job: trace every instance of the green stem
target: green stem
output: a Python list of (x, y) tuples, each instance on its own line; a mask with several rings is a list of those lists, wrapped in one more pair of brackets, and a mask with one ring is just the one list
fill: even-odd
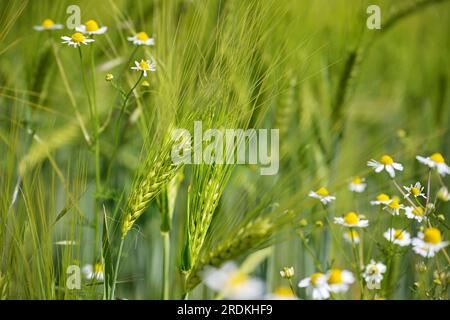
[(122, 238), (120, 244), (115, 266), (114, 273), (114, 280), (112, 285), (111, 294), (111, 300), (114, 300), (115, 296), (115, 292), (116, 286), (119, 270), (122, 253), (124, 241), (124, 238)]
[(162, 296), (163, 300), (168, 300), (169, 298), (169, 282), (170, 260), (170, 233), (168, 232), (164, 232), (163, 234), (162, 232), (163, 244), (163, 281)]

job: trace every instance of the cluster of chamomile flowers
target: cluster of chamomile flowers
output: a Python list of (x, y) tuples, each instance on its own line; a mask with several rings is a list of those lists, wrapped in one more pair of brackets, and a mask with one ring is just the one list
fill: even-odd
[[(62, 43), (75, 48), (79, 48), (83, 45), (88, 45), (96, 40), (92, 38), (97, 35), (102, 35), (106, 33), (108, 29), (107, 26), (100, 26), (95, 20), (91, 19), (75, 28), (76, 32), (69, 36), (61, 36)], [(139, 61), (135, 61), (135, 66), (131, 67), (132, 70), (140, 71), (144, 77), (147, 77), (148, 73), (156, 71), (156, 64), (154, 58), (142, 59)], [(155, 44), (154, 39), (149, 36), (146, 32), (142, 31), (126, 38), (136, 46), (151, 46)], [(33, 27), (37, 31), (46, 31), (59, 30), (64, 28), (62, 24), (56, 23), (51, 19), (46, 19), (39, 25)]]

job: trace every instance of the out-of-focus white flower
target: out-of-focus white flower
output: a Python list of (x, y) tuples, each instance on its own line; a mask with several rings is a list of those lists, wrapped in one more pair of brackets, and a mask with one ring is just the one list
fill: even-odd
[(99, 281), (103, 281), (104, 279), (104, 272), (103, 265), (100, 263), (96, 263), (94, 266), (90, 264), (85, 265), (82, 269), (82, 271), (86, 279), (91, 280), (95, 279), (95, 280)]
[(353, 178), (349, 185), (349, 190), (353, 192), (360, 193), (361, 193), (366, 189), (367, 185), (364, 178), (361, 178), (357, 176)]
[(156, 63), (153, 59), (151, 60), (143, 60), (143, 58), (140, 62), (136, 61), (135, 62), (135, 67), (131, 67), (132, 70), (141, 71), (143, 72), (143, 76), (146, 77), (147, 77), (147, 73), (148, 71), (155, 72), (156, 70)]
[(411, 239), (410, 234), (406, 231), (399, 229), (390, 228), (383, 234), (385, 238), (386, 239), (391, 242), (400, 246), (406, 246), (410, 245), (411, 241)]
[(384, 170), (388, 173), (391, 178), (395, 178), (395, 170), (402, 171), (403, 171), (403, 166), (399, 163), (394, 162), (393, 158), (391, 156), (387, 155), (383, 155), (380, 159), (381, 160), (377, 161), (373, 159), (367, 162), (367, 166), (374, 168), (375, 173), (378, 173)]
[(390, 197), (386, 194), (382, 193), (376, 197), (376, 200), (370, 201), (370, 204), (373, 205), (387, 205), (392, 201)]
[(424, 233), (420, 232), (418, 233), (418, 237), (412, 239), (413, 250), (418, 254), (424, 257), (429, 258), (434, 256), (437, 252), (446, 247), (450, 243), (447, 241), (443, 241), (441, 233), (439, 229), (432, 227), (425, 229)]
[(313, 300), (322, 300), (330, 298), (330, 288), (327, 281), (327, 276), (320, 272), (316, 272), (309, 277), (303, 279), (299, 282), (298, 286), (301, 288), (307, 288), (307, 293), (312, 296)]
[(62, 43), (70, 45), (68, 46), (72, 46), (75, 48), (81, 46), (81, 44), (87, 45), (88, 43), (93, 42), (94, 42), (94, 39), (90, 39), (86, 37), (81, 33), (79, 32), (77, 32), (73, 34), (69, 37), (67, 36), (63, 36), (60, 38), (64, 41)]
[(45, 19), (41, 24), (41, 25), (34, 26), (33, 28), (38, 31), (52, 30), (56, 30), (64, 28), (62, 24), (56, 24), (53, 20), (49, 19)]
[(414, 219), (418, 221), (419, 222), (421, 222), (426, 218), (424, 209), (421, 207), (416, 207), (408, 206), (404, 208), (406, 217), (410, 219)]
[(380, 284), (383, 278), (383, 273), (387, 272), (386, 271), (386, 267), (383, 263), (379, 262), (377, 262), (372, 259), (369, 264), (365, 266), (365, 269), (362, 275), (368, 285), (368, 289), (373, 289)]
[(444, 186), (440, 188), (437, 194), (438, 199), (444, 202), (446, 202), (450, 200), (450, 194), (448, 189), (446, 189), (448, 188)]
[(354, 212), (348, 212), (347, 214), (342, 217), (336, 217), (334, 218), (334, 222), (335, 224), (339, 224), (348, 227), (368, 227), (369, 223), (369, 221), (365, 219), (361, 219), (361, 216)]
[(265, 285), (263, 281), (257, 278), (251, 277), (239, 270), (236, 264), (232, 262), (226, 262), (219, 268), (207, 266), (201, 274), (204, 283), (211, 289), (220, 293), (224, 298), (235, 299), (257, 299), (262, 297), (265, 289)]
[(423, 193), (424, 187), (422, 186), (420, 182), (416, 182), (414, 185), (410, 185), (409, 187), (404, 186), (403, 188), (408, 192), (405, 194), (405, 198), (410, 196), (411, 195), (417, 198), (418, 197), (422, 197), (426, 199), (426, 195)]
[(84, 24), (79, 25), (81, 26), (76, 27), (76, 31), (84, 34), (93, 35), (103, 34), (107, 31), (107, 27), (105, 26), (99, 27), (98, 23), (94, 20), (91, 19)]
[(335, 197), (330, 195), (328, 190), (324, 187), (320, 187), (319, 189), (314, 192), (315, 191), (311, 191), (308, 196), (313, 198), (317, 198), (318, 199), (325, 205), (335, 200), (337, 198)]
[(294, 272), (294, 268), (292, 267), (284, 267), (283, 270), (280, 271), (280, 274), (282, 278), (289, 279), (293, 277), (295, 273)]
[(130, 41), (133, 42), (134, 45), (144, 45), (149, 46), (154, 45), (154, 39), (148, 36), (147, 33), (142, 31), (131, 37), (126, 38)]
[(397, 198), (393, 198), (384, 208), (386, 210), (391, 214), (394, 215), (399, 215), (401, 210), (405, 208), (404, 205), (400, 204), (399, 200)]
[(359, 233), (356, 230), (352, 229), (351, 230), (344, 233), (343, 236), (344, 238), (347, 242), (352, 243), (358, 244), (360, 241)]
[(420, 162), (426, 165), (431, 168), (436, 169), (438, 173), (442, 176), (444, 176), (448, 174), (450, 174), (450, 168), (445, 162), (445, 160), (441, 153), (435, 153), (428, 157), (418, 156), (420, 155), (416, 156), (416, 159)]
[(355, 280), (353, 274), (349, 271), (335, 268), (330, 270), (327, 273), (327, 281), (330, 288), (330, 291), (334, 293), (342, 293), (346, 292), (349, 288), (349, 287)]

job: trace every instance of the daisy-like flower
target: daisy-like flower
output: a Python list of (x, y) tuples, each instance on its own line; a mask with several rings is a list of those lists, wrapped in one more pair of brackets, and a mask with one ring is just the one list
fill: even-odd
[(146, 32), (141, 31), (135, 35), (127, 38), (129, 41), (133, 42), (134, 45), (144, 45), (149, 46), (154, 45), (154, 39), (148, 36)]
[(211, 289), (220, 293), (224, 298), (235, 299), (256, 299), (261, 298), (265, 289), (265, 285), (263, 281), (257, 278), (250, 277), (246, 274), (239, 270), (235, 263), (231, 262), (226, 262), (219, 268), (208, 266), (202, 273), (203, 282)]
[(325, 205), (335, 200), (336, 198), (337, 197), (333, 196), (330, 195), (328, 190), (324, 187), (320, 187), (319, 189), (314, 192), (315, 191), (309, 191), (311, 192), (307, 195), (310, 197), (318, 199)]
[(324, 273), (317, 272), (308, 277), (303, 279), (299, 282), (298, 286), (301, 288), (307, 288), (308, 295), (311, 295), (314, 300), (322, 300), (330, 298), (330, 288), (328, 284), (327, 277)]
[(406, 231), (399, 229), (390, 228), (383, 234), (385, 238), (386, 239), (391, 242), (400, 246), (406, 246), (410, 245), (411, 241), (410, 234)]
[(274, 292), (265, 296), (265, 299), (268, 300), (297, 300), (298, 298), (294, 295), (292, 291), (289, 287), (281, 286), (282, 287), (277, 287)]
[(295, 274), (294, 269), (293, 267), (284, 267), (280, 272), (281, 277), (287, 279), (291, 279), (294, 275)]
[(450, 200), (450, 194), (448, 189), (446, 189), (448, 188), (444, 186), (440, 188), (437, 194), (438, 199), (444, 202), (446, 202)]
[(450, 243), (447, 241), (443, 241), (441, 233), (439, 229), (432, 227), (425, 229), (424, 233), (420, 232), (418, 233), (418, 237), (412, 239), (413, 250), (418, 254), (424, 257), (428, 258), (432, 257), (440, 250), (446, 247)]
[(330, 291), (334, 293), (343, 293), (347, 291), (348, 291), (349, 287), (355, 280), (353, 274), (349, 271), (335, 268), (330, 270), (327, 273), (327, 281), (330, 288)]
[(369, 264), (365, 266), (365, 269), (362, 275), (364, 279), (368, 285), (368, 289), (374, 289), (379, 288), (379, 284), (380, 284), (383, 278), (383, 273), (385, 273), (387, 268), (384, 264), (380, 262), (376, 262), (372, 259)]
[(347, 214), (342, 217), (336, 217), (334, 218), (334, 222), (335, 224), (339, 224), (348, 227), (368, 227), (369, 223), (369, 221), (365, 219), (361, 219), (361, 216), (354, 212), (348, 212)]
[(49, 19), (45, 19), (40, 25), (35, 26), (32, 28), (38, 31), (53, 30), (55, 30), (62, 29), (64, 25), (55, 23), (53, 20)]
[(390, 197), (386, 194), (382, 193), (376, 197), (376, 200), (370, 201), (370, 204), (373, 205), (387, 205), (392, 201)]
[(437, 171), (441, 176), (445, 176), (446, 174), (450, 174), (450, 168), (445, 162), (445, 160), (441, 153), (435, 153), (428, 157), (418, 156), (416, 156), (416, 159), (420, 162), (426, 165), (431, 168), (435, 168)]
[(384, 170), (388, 173), (391, 178), (395, 178), (395, 170), (402, 171), (403, 171), (403, 165), (399, 163), (394, 162), (393, 158), (391, 156), (387, 155), (383, 155), (380, 159), (379, 161), (373, 160), (373, 159), (367, 162), (367, 166), (374, 168), (375, 173), (378, 173)]
[(365, 179), (357, 176), (358, 177), (354, 177), (349, 185), (349, 190), (353, 192), (360, 193), (361, 193), (366, 189), (367, 185), (365, 182)]
[(394, 215), (398, 215), (400, 214), (400, 210), (404, 209), (404, 206), (399, 202), (398, 198), (394, 197), (385, 207), (384, 209), (388, 211), (390, 214)]
[(104, 279), (104, 272), (103, 265), (100, 263), (96, 263), (94, 266), (90, 264), (85, 265), (82, 270), (83, 273), (86, 279), (91, 280), (103, 281)]
[(351, 230), (344, 233), (343, 236), (344, 240), (345, 240), (350, 243), (354, 243), (357, 244), (360, 242), (360, 238), (359, 234), (356, 230), (352, 229)]
[(408, 206), (404, 208), (406, 217), (410, 219), (414, 219), (420, 222), (426, 218), (424, 209), (421, 207), (416, 207)]
[(403, 187), (407, 192), (405, 196), (405, 198), (411, 196), (409, 195), (413, 195), (416, 199), (418, 197), (422, 197), (426, 200), (426, 196), (423, 192), (424, 188), (421, 184), (420, 182), (417, 182), (413, 185), (408, 186), (410, 187), (403, 186)]
[(156, 64), (154, 60), (143, 60), (143, 58), (140, 62), (136, 61), (135, 62), (135, 67), (131, 67), (132, 70), (141, 71), (143, 72), (143, 76), (146, 77), (147, 77), (147, 72), (149, 71), (153, 72), (156, 71)]
[(81, 45), (82, 44), (86, 45), (91, 42), (94, 42), (94, 39), (92, 39), (85, 37), (82, 33), (78, 32), (75, 33), (71, 35), (73, 36), (64, 36), (60, 38), (65, 41), (61, 42), (70, 46), (72, 46), (75, 48)]
[(88, 20), (85, 24), (81, 24), (80, 26), (76, 27), (76, 31), (84, 34), (93, 35), (103, 34), (107, 31), (107, 27), (105, 26), (99, 27), (98, 23), (94, 20), (90, 19), (92, 20)]

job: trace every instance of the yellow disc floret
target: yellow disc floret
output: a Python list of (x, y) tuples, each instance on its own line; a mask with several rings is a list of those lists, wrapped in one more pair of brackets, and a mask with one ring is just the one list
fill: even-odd
[(319, 279), (323, 276), (323, 274), (319, 272), (315, 272), (317, 273), (313, 273), (310, 278), (310, 282), (313, 286), (317, 286), (319, 283), (318, 284)]
[(328, 190), (324, 187), (319, 188), (316, 192), (316, 194), (320, 195), (318, 196), (322, 196), (324, 197), (329, 195), (329, 194)]
[(145, 41), (149, 40), (149, 35), (148, 37), (147, 33), (143, 32), (140, 32), (136, 34), (136, 38), (141, 41)]
[(53, 20), (49, 19), (45, 19), (42, 23), (42, 27), (47, 28), (47, 29), (53, 27), (55, 23), (54, 22)]
[(354, 177), (352, 181), (352, 184), (358, 185), (362, 183), (362, 179), (361, 178), (357, 176), (358, 177)]
[(146, 62), (148, 61), (142, 60), (141, 60), (139, 64), (139, 67), (143, 70), (150, 70), (150, 67), (148, 63)]
[(392, 200), (389, 204), (388, 206), (392, 209), (398, 209), (400, 208), (400, 204), (398, 200), (394, 199), (396, 200)]
[(237, 286), (244, 283), (248, 280), (248, 276), (245, 273), (238, 271), (232, 274), (229, 279), (229, 285), (233, 287)]
[(415, 207), (412, 211), (415, 216), (422, 216), (424, 215), (424, 211), (422, 207)]
[(344, 217), (344, 221), (349, 225), (354, 225), (358, 224), (359, 220), (359, 219), (358, 215), (354, 212), (348, 212)]
[(403, 230), (397, 230), (399, 229), (395, 230), (394, 234), (394, 238), (397, 240), (402, 240), (404, 239), (404, 235)]
[(390, 201), (390, 197), (386, 194), (382, 193), (383, 194), (379, 194), (376, 198), (377, 201), (381, 201), (385, 202)]
[(431, 160), (437, 163), (444, 163), (445, 161), (443, 156), (441, 156), (443, 155), (439, 153), (435, 153), (430, 156), (430, 158)]
[(437, 244), (441, 242), (441, 232), (437, 228), (429, 227), (431, 228), (427, 228), (424, 232), (424, 241), (428, 243), (435, 244)]
[(380, 160), (381, 163), (385, 165), (392, 165), (394, 162), (393, 158), (391, 156), (387, 155), (383, 155)]
[(85, 23), (86, 31), (90, 32), (94, 32), (98, 30), (99, 28), (99, 27), (96, 21), (94, 20), (90, 20)]
[(275, 289), (274, 294), (278, 296), (285, 297), (292, 297), (293, 295), (292, 290), (290, 288), (282, 286)]
[(74, 33), (71, 37), (72, 41), (76, 43), (81, 43), (85, 41), (86, 40), (85, 36), (81, 33), (79, 32)]
[(330, 272), (328, 279), (328, 283), (331, 284), (341, 284), (342, 282), (342, 271), (338, 269), (332, 269)]

